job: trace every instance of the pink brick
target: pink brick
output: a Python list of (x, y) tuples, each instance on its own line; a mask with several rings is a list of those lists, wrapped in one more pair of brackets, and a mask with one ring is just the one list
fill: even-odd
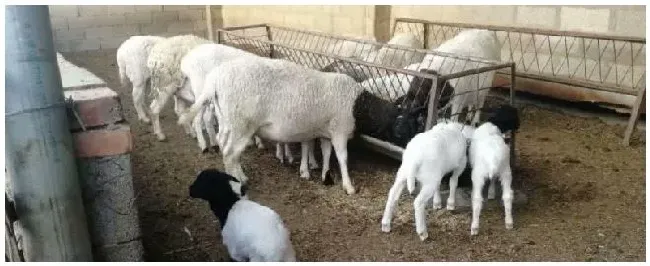
[[(106, 125), (115, 123), (123, 120), (122, 110), (118, 94), (109, 88), (105, 87), (101, 87), (99, 88), (72, 90), (63, 91), (66, 99), (70, 97), (74, 100), (75, 109), (86, 128)], [(72, 112), (68, 112), (71, 129), (75, 130), (81, 128), (76, 118)]]
[(132, 152), (133, 146), (132, 134), (128, 125), (117, 125), (112, 128), (93, 130), (78, 132), (73, 134), (75, 149), (75, 154), (77, 158), (102, 157), (120, 155)]

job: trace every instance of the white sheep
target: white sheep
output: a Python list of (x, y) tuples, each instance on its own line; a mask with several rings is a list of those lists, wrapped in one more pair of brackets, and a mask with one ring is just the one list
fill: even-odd
[[(467, 115), (467, 121), (471, 121), (473, 125), (477, 125), (486, 98), (489, 92), (488, 88), (481, 90), (476, 93), (477, 89), (491, 86), (495, 75), (495, 71), (490, 71), (481, 73), (477, 75), (471, 75), (449, 80), (449, 82), (454, 89), (454, 95), (449, 104), (451, 108), (451, 114), (455, 116), (455, 120), (458, 121), (458, 113), (466, 107), (476, 109), (473, 118)], [(445, 53), (497, 61), (501, 60), (501, 47), (499, 43), (495, 32), (486, 30), (470, 29), (461, 32), (453, 38), (444, 42), (438, 47), (434, 51)], [(420, 65), (419, 69), (432, 69), (443, 75), (454, 73), (468, 69), (468, 66), (473, 68), (486, 66), (486, 63), (469, 62), (464, 59), (456, 59), (452, 57), (427, 54)]]
[[(209, 43), (205, 43), (195, 47), (184, 56), (180, 63), (180, 69), (182, 73), (189, 80), (191, 92), (182, 91), (188, 87), (184, 87), (177, 93), (185, 93), (193, 96), (190, 102), (194, 102), (194, 95), (199, 95), (203, 88), (204, 80), (211, 69), (218, 65), (239, 57), (257, 57), (257, 55), (235, 48), (221, 44)], [(210, 112), (207, 107), (204, 106), (203, 115), (197, 115), (192, 123), (195, 131), (200, 149), (205, 152), (207, 149), (207, 145), (202, 133), (202, 127), (204, 125), (209, 136), (210, 146), (216, 147), (216, 134), (215, 129), (216, 121), (214, 121), (214, 112)], [(264, 148), (262, 142), (256, 137), (255, 141), (259, 149)]]
[(246, 186), (233, 177), (215, 169), (207, 169), (199, 173), (189, 189), (189, 197), (202, 199), (208, 201), (211, 209), (220, 222), (222, 228), (221, 232), (224, 245), (226, 246), (230, 256), (235, 261), (242, 262), (246, 261), (255, 262), (296, 262), (295, 252), (291, 243), (289, 231), (284, 224), (281, 218), (276, 212), (269, 208), (247, 199)]
[[(277, 142), (302, 142), (318, 138), (331, 140), (331, 142), (321, 141), (321, 147), (332, 145), (336, 153), (341, 171), (343, 187), (349, 195), (355, 192), (348, 174), (347, 161), (347, 140), (352, 137), (355, 126), (355, 119), (353, 109), (363, 89), (351, 78), (342, 74), (332, 73), (324, 73), (284, 60), (258, 57), (250, 59), (236, 59), (216, 67), (211, 71), (219, 73), (211, 92), (207, 85), (199, 98), (179, 120), (180, 124), (187, 123), (197, 113), (201, 105), (209, 99), (216, 100), (216, 115), (219, 121), (219, 131), (217, 138), (223, 154), (226, 171), (244, 182), (248, 179), (241, 168), (240, 157), (245, 147), (246, 140), (254, 134)], [(324, 166), (328, 161), (329, 155), (325, 156), (326, 149), (322, 149)], [(327, 172), (323, 172), (322, 176), (323, 180)]]
[(513, 223), (512, 211), (513, 191), (511, 187), (512, 179), (512, 172), (510, 164), (510, 151), (509, 146), (504, 139), (504, 134), (510, 131), (516, 131), (519, 127), (519, 117), (516, 108), (509, 105), (500, 105), (495, 111), (487, 120), (487, 121), (473, 131), (469, 151), (469, 160), (472, 167), (471, 180), (472, 178), (472, 210), (471, 235), (477, 235), (479, 230), (479, 218), (482, 207), (483, 200), (481, 192), (486, 181), (489, 182), (488, 199), (494, 198), (495, 194), (495, 189), (496, 177), (499, 178), (502, 188), (502, 197), (505, 215), (505, 225), (506, 229), (513, 229)]
[(455, 210), (455, 193), (459, 177), (467, 165), (467, 138), (470, 137), (471, 131), (465, 130), (465, 125), (455, 122), (440, 121), (431, 129), (425, 132), (417, 134), (407, 145), (403, 153), (401, 165), (396, 175), (396, 179), (389, 192), (381, 224), (382, 231), (387, 232), (391, 231), (391, 222), (397, 203), (405, 185), (406, 185), (410, 193), (414, 193), (415, 179), (421, 183), (421, 189), (414, 202), (416, 231), (423, 242), (428, 237), (425, 208), (426, 204), (433, 195), (433, 208), (438, 209), (442, 208), (439, 187), (442, 179), (445, 174), (452, 172), (449, 184), (450, 190), (446, 208), (450, 210)]
[[(152, 124), (154, 133), (160, 141), (167, 139), (160, 125), (159, 114), (169, 98), (175, 95), (179, 89), (185, 85), (185, 78), (180, 69), (180, 64), (182, 57), (195, 47), (201, 44), (209, 43), (209, 40), (192, 35), (181, 35), (168, 38), (157, 43), (152, 47), (147, 60), (147, 66), (150, 71), (151, 86), (154, 98), (150, 106)], [(183, 111), (185, 108), (184, 104), (175, 106)]]
[(158, 42), (165, 39), (164, 37), (154, 36), (132, 36), (122, 43), (117, 50), (116, 57), (120, 82), (124, 87), (129, 80), (132, 85), (132, 95), (135, 108), (139, 120), (149, 124), (150, 121), (145, 111), (146, 107), (145, 102), (146, 85), (150, 77), (149, 69), (147, 67), (147, 58), (152, 47)]

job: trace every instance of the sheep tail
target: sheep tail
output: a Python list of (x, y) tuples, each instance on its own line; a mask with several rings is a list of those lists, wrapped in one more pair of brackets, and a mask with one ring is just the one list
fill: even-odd
[(409, 158), (403, 158), (402, 163), (399, 169), (398, 170), (396, 179), (399, 180), (406, 180), (407, 186), (409, 193), (413, 193), (415, 189), (415, 173), (418, 166), (414, 161)]
[(190, 108), (181, 114), (178, 120), (178, 124), (180, 125), (189, 124), (194, 118), (198, 113), (200, 111), (203, 109), (204, 105), (211, 97), (211, 90), (203, 90), (199, 96), (191, 106)]
[(125, 86), (127, 84), (127, 80), (125, 66), (123, 63), (118, 63), (118, 70), (120, 82), (122, 86)]

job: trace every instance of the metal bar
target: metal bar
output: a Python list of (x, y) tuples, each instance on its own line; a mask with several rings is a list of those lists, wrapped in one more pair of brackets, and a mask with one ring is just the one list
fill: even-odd
[(262, 23), (260, 24), (255, 24), (239, 26), (224, 27), (220, 30), (228, 31), (241, 30), (253, 28), (267, 27), (268, 25), (269, 24)]
[(423, 23), (423, 48), (427, 50), (429, 49), (428, 41), (429, 39), (429, 34), (430, 34), (428, 25)]
[(214, 41), (214, 34), (212, 22), (211, 6), (210, 5), (206, 5), (205, 9), (206, 19), (206, 23), (208, 34), (208, 40), (213, 41)]
[(374, 138), (367, 135), (360, 135), (360, 136), (366, 146), (367, 147), (375, 151), (379, 152), (392, 158), (401, 161), (404, 149), (398, 146), (391, 143)]
[[(272, 41), (271, 30), (270, 26), (266, 25), (265, 28), (267, 33), (267, 37), (269, 41)], [(271, 58), (275, 58), (274, 52), (274, 48), (273, 44), (270, 44), (269, 47), (269, 57)]]
[(5, 20), (6, 29), (5, 64), (12, 67), (5, 68), (6, 86), (5, 116), (6, 124), (6, 156), (7, 168), (11, 181), (17, 215), (24, 228), (23, 241), (26, 261), (92, 261), (91, 245), (74, 154), (73, 142), (69, 127), (62, 89), (61, 79), (54, 48), (50, 18), (47, 6), (7, 6)]
[[(457, 59), (461, 59), (469, 61), (490, 64), (501, 64), (501, 61), (489, 60), (481, 58), (460, 55), (453, 53), (440, 52), (435, 50), (418, 49), (414, 48), (409, 48), (404, 46), (384, 43), (380, 43), (375, 41), (360, 39), (342, 36), (333, 36), (325, 33), (300, 29), (295, 29), (287, 27), (275, 25), (275, 24), (267, 24), (273, 28), (296, 32), (309, 35), (316, 36), (322, 36), (328, 38), (349, 41), (371, 45), (392, 48), (399, 50), (412, 52), (416, 52), (426, 54), (436, 55), (445, 57), (449, 57)], [(224, 28), (223, 31), (229, 31), (234, 30), (229, 28)], [(247, 26), (241, 26), (244, 27), (249, 27)]]
[(487, 66), (475, 68), (470, 69), (441, 76), (445, 78), (446, 79), (452, 79), (470, 75), (479, 74), (485, 72), (508, 68), (515, 63), (504, 63), (506, 64), (502, 64), (491, 66)]
[(640, 110), (642, 106), (644, 106), (646, 96), (645, 93), (646, 89), (644, 88), (640, 90), (639, 94), (638, 94), (630, 116), (626, 130), (624, 134), (624, 138), (623, 143), (625, 146), (629, 146), (630, 144), (631, 137), (638, 122), (638, 118), (640, 114)]
[[(615, 93), (634, 96), (638, 94), (638, 90), (632, 90), (628, 88), (625, 88), (611, 84), (600, 84), (572, 79), (559, 77), (552, 77), (540, 75), (517, 72), (516, 76), (533, 79), (550, 82), (553, 82), (573, 86), (585, 87), (590, 89)], [(498, 71), (498, 73), (506, 75), (511, 75), (506, 72), (502, 72)]]
[(488, 25), (465, 23), (457, 23), (436, 21), (408, 18), (395, 18), (395, 25), (399, 22), (410, 23), (417, 23), (434, 24), (443, 26), (465, 28), (472, 28), (499, 31), (506, 31), (523, 33), (536, 34), (555, 36), (561, 36), (578, 37), (605, 40), (611, 40), (626, 41), (638, 43), (646, 43), (646, 39), (641, 37), (627, 36), (604, 35), (592, 33), (576, 31), (571, 31), (549, 30), (533, 28)]
[(429, 94), (429, 100), (427, 113), (427, 117), (425, 125), (425, 131), (430, 130), (437, 122), (438, 115), (438, 111), (437, 107), (441, 92), (444, 85), (445, 79), (441, 77), (437, 77), (436, 79), (432, 80), (432, 84), (435, 84)]
[[(330, 58), (338, 60), (345, 61), (359, 65), (371, 66), (378, 69), (382, 69), (387, 70), (391, 72), (423, 77), (424, 78), (433, 78), (438, 77), (432, 74), (424, 73), (407, 69), (395, 68), (383, 66), (375, 63), (364, 61), (354, 58), (341, 57), (341, 56), (333, 54), (328, 54), (317, 51), (310, 50), (288, 46), (274, 41), (268, 41), (260, 40), (259, 42), (268, 44), (272, 44), (276, 47), (280, 47), (285, 49), (292, 50), (304, 53), (318, 55), (323, 57)], [(219, 29), (225, 34), (230, 35), (241, 38), (247, 38), (224, 30)]]

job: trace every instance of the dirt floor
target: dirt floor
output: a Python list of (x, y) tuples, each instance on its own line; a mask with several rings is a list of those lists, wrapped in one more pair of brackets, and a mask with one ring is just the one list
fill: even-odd
[[(469, 237), (470, 212), (466, 209), (453, 212), (429, 210), (428, 225), (430, 239), (423, 243), (418, 238), (413, 225), (412, 196), (402, 195), (393, 224), (393, 231), (387, 234), (380, 231), (380, 222), (386, 198), (399, 163), (365, 150), (353, 149), (350, 153), (350, 173), (359, 193), (351, 196), (345, 195), (338, 178), (334, 186), (325, 186), (318, 181), (319, 172), (312, 171), (312, 181), (300, 179), (297, 167), (282, 166), (275, 158), (271, 144), (263, 151), (250, 147), (243, 158), (244, 169), (251, 178), (250, 198), (276, 210), (290, 229), (298, 258), (302, 261), (645, 261), (645, 141), (640, 141), (643, 135), (637, 132), (632, 147), (623, 147), (620, 143), (624, 128), (606, 125), (597, 119), (578, 118), (530, 106), (523, 106), (523, 123), (517, 138), (517, 162), (514, 187), (528, 193), (529, 204), (514, 209), (515, 230), (505, 231), (502, 208), (492, 208), (482, 211), (480, 236)], [(201, 154), (196, 143), (177, 126), (171, 101), (162, 114), (163, 129), (169, 140), (159, 143), (151, 132), (151, 127), (138, 122), (131, 100), (131, 88), (119, 86), (114, 51), (103, 52), (64, 54), (67, 60), (89, 70), (107, 81), (109, 86), (120, 93), (126, 116), (131, 125), (135, 146), (132, 156), (133, 173), (147, 261), (225, 261), (228, 257), (218, 230), (218, 223), (205, 202), (188, 198), (188, 187), (200, 170), (210, 167), (222, 169), (221, 156), (216, 154)], [(191, 238), (184, 230), (185, 226), (191, 233)]]

